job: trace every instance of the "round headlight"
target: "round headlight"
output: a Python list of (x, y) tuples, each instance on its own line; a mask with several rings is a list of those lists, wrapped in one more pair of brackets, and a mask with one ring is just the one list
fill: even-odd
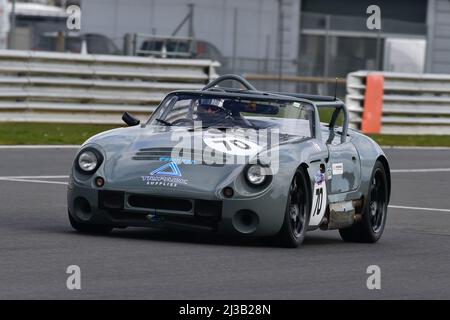
[(265, 171), (260, 165), (252, 165), (247, 169), (246, 174), (247, 181), (255, 185), (260, 185), (264, 182), (266, 178)]
[(98, 164), (98, 160), (97, 156), (94, 152), (90, 151), (83, 151), (78, 158), (78, 164), (80, 169), (86, 172), (90, 172), (96, 169), (96, 168)]

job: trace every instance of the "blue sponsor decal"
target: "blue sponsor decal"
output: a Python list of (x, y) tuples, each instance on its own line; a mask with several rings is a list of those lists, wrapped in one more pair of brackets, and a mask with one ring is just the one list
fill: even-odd
[(181, 172), (177, 164), (173, 162), (169, 162), (159, 167), (151, 172), (149, 176), (142, 176), (142, 181), (150, 186), (159, 187), (159, 186), (164, 187), (176, 187), (179, 185), (186, 185), (188, 182), (188, 180), (182, 178)]
[(176, 176), (180, 177), (182, 176), (177, 164), (173, 162), (170, 162), (154, 170), (149, 174), (151, 175), (161, 175)]

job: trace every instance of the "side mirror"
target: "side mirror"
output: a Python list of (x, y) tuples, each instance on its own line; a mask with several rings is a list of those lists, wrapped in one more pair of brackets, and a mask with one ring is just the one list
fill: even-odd
[(128, 112), (124, 112), (122, 116), (122, 120), (129, 126), (135, 126), (140, 124), (140, 120), (134, 117), (130, 114)]

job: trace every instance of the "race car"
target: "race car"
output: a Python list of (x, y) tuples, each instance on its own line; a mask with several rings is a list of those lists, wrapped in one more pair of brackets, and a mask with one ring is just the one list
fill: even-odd
[[(76, 231), (91, 233), (108, 233), (114, 228), (137, 227), (151, 227), (242, 236), (268, 237), (287, 247), (296, 247), (301, 244), (307, 231), (318, 229), (325, 230), (338, 229), (343, 241), (374, 243), (381, 238), (385, 225), (391, 186), (389, 163), (381, 148), (370, 138), (349, 127), (349, 113), (344, 103), (334, 97), (300, 94), (259, 91), (245, 79), (236, 75), (224, 75), (211, 82), (201, 90), (177, 91), (168, 94), (144, 124), (126, 112), (122, 118), (128, 126), (103, 132), (88, 139), (77, 152), (70, 175), (67, 197), (70, 224)], [(223, 87), (231, 81), (236, 81), (240, 88)], [(326, 123), (319, 120), (328, 117)]]

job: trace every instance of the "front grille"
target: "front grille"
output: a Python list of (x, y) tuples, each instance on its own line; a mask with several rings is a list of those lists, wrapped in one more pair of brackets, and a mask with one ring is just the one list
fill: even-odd
[(134, 212), (132, 213), (124, 211), (122, 211), (112, 210), (107, 212), (112, 219), (120, 221), (124, 221), (128, 220), (129, 221), (148, 222), (148, 213), (144, 213)]
[(119, 224), (145, 226), (163, 226), (171, 228), (181, 228), (185, 230), (204, 231), (216, 231), (219, 219), (213, 218), (201, 217), (193, 216), (184, 216), (180, 215), (176, 216), (168, 215), (158, 217), (156, 221), (149, 217), (148, 213), (133, 212), (133, 213), (122, 211), (111, 210), (106, 213)]
[(98, 194), (98, 198), (99, 206), (100, 209), (123, 209), (124, 207), (124, 192), (118, 191), (112, 191), (100, 190)]
[(129, 205), (136, 208), (156, 209), (186, 212), (191, 212), (193, 208), (195, 216), (209, 218), (221, 218), (222, 210), (222, 201), (204, 200), (196, 200), (192, 201), (185, 199), (172, 198), (134, 194), (129, 196), (128, 201)]
[[(132, 208), (148, 209), (141, 212), (124, 210), (124, 192), (118, 191), (105, 191), (103, 190), (99, 192), (99, 207), (106, 210), (106, 213), (119, 224), (142, 226), (143, 225), (152, 225), (161, 224), (167, 227), (180, 228), (192, 230), (209, 231), (215, 231), (222, 216), (222, 202), (210, 200), (192, 200), (154, 196), (139, 194), (131, 194), (128, 198), (128, 203)], [(174, 211), (165, 213), (156, 211), (158, 217), (158, 221), (152, 221), (151, 217), (152, 209)]]
[(165, 210), (179, 211), (190, 212), (192, 209), (192, 205), (191, 201), (182, 199), (170, 198), (166, 198), (154, 196), (142, 195), (129, 195), (128, 202), (130, 206), (138, 208), (156, 209)]
[(195, 200), (195, 204), (194, 209), (195, 215), (201, 217), (212, 217), (220, 219), (221, 218), (222, 210), (222, 203), (221, 201), (199, 200)]

